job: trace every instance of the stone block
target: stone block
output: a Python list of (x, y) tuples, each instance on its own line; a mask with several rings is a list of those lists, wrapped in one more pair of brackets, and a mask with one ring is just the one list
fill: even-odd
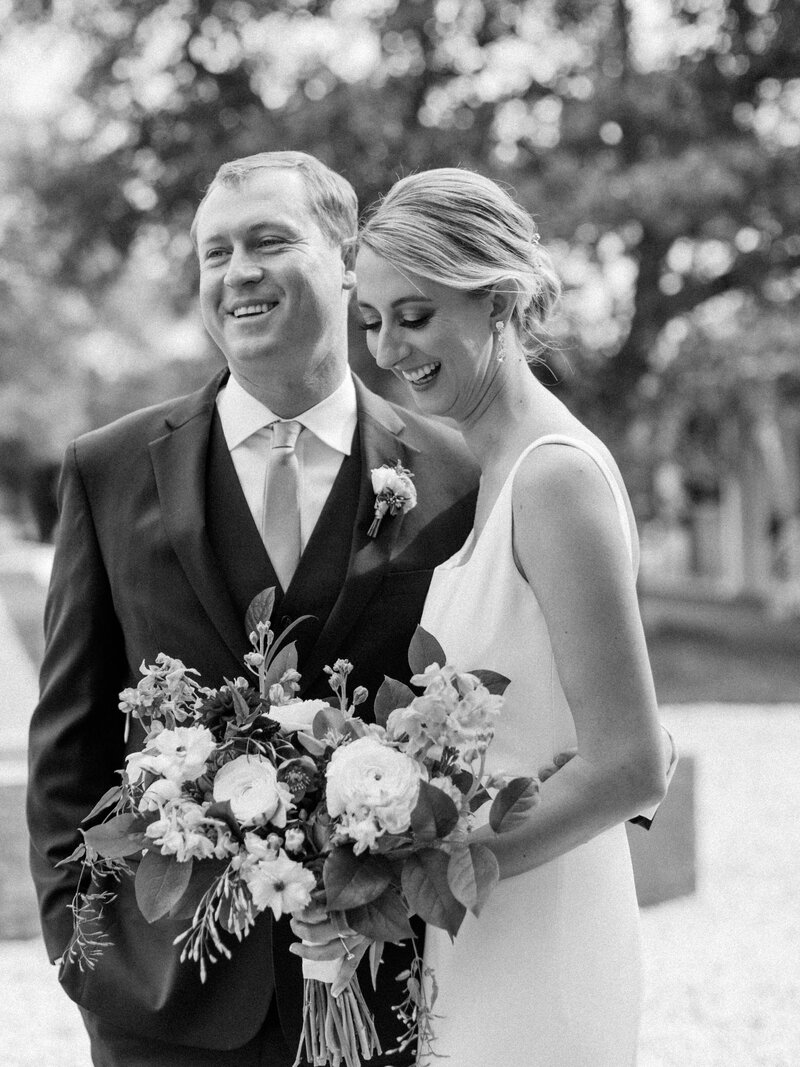
[(29, 871), (28, 848), (28, 837), (25, 816), (25, 785), (20, 783), (0, 784), (0, 810), (4, 814), (0, 826), (0, 913), (0, 940), (28, 939), (38, 936), (40, 932), (35, 892)]
[(667, 795), (659, 809), (649, 831), (628, 823), (627, 828), (637, 894), (640, 906), (646, 907), (692, 893), (696, 890), (695, 763), (691, 755), (682, 753)]

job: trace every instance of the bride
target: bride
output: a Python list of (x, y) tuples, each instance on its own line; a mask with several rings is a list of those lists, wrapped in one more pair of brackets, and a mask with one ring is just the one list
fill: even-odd
[(538, 348), (544, 322), (558, 294), (558, 283), (531, 216), (495, 183), (467, 170), (440, 168), (401, 179), (368, 218), (360, 237), (357, 267), (359, 308), (369, 347), (378, 364), (406, 382), (420, 412), (456, 422), (482, 471), (474, 528), (462, 550), (435, 571), (422, 621), (455, 663), (493, 669), (512, 679), (489, 753), (489, 771), (528, 776), (562, 750), (577, 747), (576, 756), (542, 784), (540, 801), (520, 828), (497, 837), (486, 824), (474, 833), (498, 858), (502, 879), (477, 921), (468, 913), (454, 944), (442, 930), (427, 928), (424, 957), (438, 984), (433, 1052), (457, 1067), (527, 1064), (551, 1067), (621, 1067), (635, 1063), (641, 992), (638, 912), (624, 822), (664, 797), (665, 775), (656, 701), (635, 590), (638, 553), (632, 512), (619, 471), (606, 447), (531, 375), (525, 356)]

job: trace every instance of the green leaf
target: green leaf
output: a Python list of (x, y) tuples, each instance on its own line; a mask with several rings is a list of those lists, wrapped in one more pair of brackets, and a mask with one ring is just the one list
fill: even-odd
[(320, 740), (330, 732), (343, 734), (346, 720), (345, 716), (339, 709), (331, 707), (332, 708), (322, 709), (315, 715), (312, 725), (312, 729), (314, 737)]
[(411, 828), (416, 842), (429, 843), (444, 838), (454, 829), (458, 822), (458, 811), (452, 799), (440, 789), (422, 780), (420, 780), (418, 801), (411, 815)]
[(379, 898), (360, 907), (346, 910), (345, 917), (348, 924), (353, 930), (374, 941), (388, 941), (396, 943), (414, 935), (403, 900), (397, 889), (390, 885)]
[(122, 858), (133, 855), (150, 843), (141, 829), (145, 825), (139, 816), (132, 814), (122, 814), (83, 832), (85, 843), (106, 859)]
[(257, 624), (269, 622), (274, 607), (275, 597), (275, 587), (268, 587), (255, 596), (248, 607), (245, 619), (246, 630), (248, 634), (257, 630)]
[(371, 941), (369, 951), (369, 957), (370, 973), (373, 989), (377, 987), (377, 981), (378, 969), (382, 960), (384, 947), (384, 943), (380, 941)]
[(135, 895), (141, 913), (148, 923), (152, 923), (163, 917), (179, 904), (190, 882), (193, 864), (193, 859), (183, 863), (177, 861), (176, 856), (164, 856), (154, 851), (148, 851), (143, 857), (135, 876)]
[(451, 854), (447, 870), (448, 884), (456, 899), (477, 916), (499, 880), (499, 865), (494, 853), (486, 846), (479, 844), (473, 844), (458, 849)]
[(409, 647), (408, 660), (413, 675), (423, 673), (427, 667), (436, 662), (442, 667), (446, 661), (446, 654), (434, 636), (418, 625)]
[(116, 785), (107, 790), (85, 818), (81, 821), (85, 823), (89, 822), (102, 811), (114, 805), (120, 798), (122, 794), (122, 786)]
[(191, 920), (203, 896), (224, 873), (231, 860), (206, 859), (196, 863), (181, 865), (192, 867), (189, 885), (177, 904), (169, 912), (170, 918), (181, 920)]
[(236, 715), (236, 722), (241, 725), (251, 716), (252, 710), (245, 699), (242, 694), (233, 682), (227, 681)]
[(224, 801), (211, 803), (206, 812), (207, 817), (221, 820), (225, 823), (236, 840), (241, 842), (245, 839), (240, 825), (233, 812), (230, 800)]
[(294, 641), (279, 650), (271, 662), (265, 677), (265, 685), (267, 689), (273, 684), (277, 683), (285, 672), (290, 669), (297, 667), (298, 659), (296, 644)]
[(374, 717), (377, 724), (385, 727), (389, 714), (395, 709), (408, 707), (416, 697), (413, 691), (406, 685), (386, 675), (376, 695), (374, 703)]
[(495, 695), (503, 695), (506, 689), (510, 683), (510, 679), (499, 673), (490, 670), (482, 669), (468, 671), (468, 673), (478, 678), (483, 686), (491, 693)]
[(86, 846), (82, 841), (71, 854), (55, 864), (54, 867), (60, 867), (83, 859), (86, 854)]
[(402, 874), (402, 888), (412, 914), (418, 914), (424, 921), (447, 931), (451, 938), (455, 937), (467, 910), (453, 895), (448, 882), (449, 855), (441, 850), (426, 849), (416, 853), (405, 862)]
[(530, 810), (539, 803), (539, 782), (536, 778), (522, 777), (512, 780), (497, 793), (490, 809), (489, 822), (492, 829), (497, 833), (507, 832), (524, 823)]
[(327, 907), (329, 911), (341, 911), (360, 907), (377, 899), (385, 891), (391, 879), (391, 870), (387, 863), (379, 857), (366, 854), (357, 857), (350, 847), (336, 847), (326, 859), (323, 870), (323, 879), (325, 887)]
[(297, 744), (301, 746), (312, 756), (317, 757), (321, 756), (326, 751), (326, 745), (311, 735), (303, 733), (297, 733), (296, 738)]

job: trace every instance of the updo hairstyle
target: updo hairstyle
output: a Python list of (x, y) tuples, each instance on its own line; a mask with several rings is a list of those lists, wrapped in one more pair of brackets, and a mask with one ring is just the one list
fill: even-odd
[(455, 289), (483, 294), (493, 289), (517, 295), (511, 320), (527, 358), (536, 358), (543, 348), (544, 323), (560, 293), (560, 283), (548, 253), (540, 247), (538, 230), (531, 215), (494, 181), (462, 168), (441, 168), (412, 174), (398, 181), (367, 215), (360, 231), (359, 244), (396, 267)]

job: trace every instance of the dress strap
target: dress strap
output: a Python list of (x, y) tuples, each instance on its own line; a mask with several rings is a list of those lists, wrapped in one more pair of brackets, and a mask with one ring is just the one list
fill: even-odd
[(536, 448), (548, 444), (558, 444), (570, 446), (581, 450), (593, 460), (605, 478), (614, 497), (626, 545), (632, 562), (635, 558), (631, 526), (623, 493), (607, 462), (595, 448), (580, 439), (560, 434), (548, 434), (538, 438), (525, 448), (518, 458), (513, 467), (508, 480), (511, 484), (519, 467), (527, 456)]

